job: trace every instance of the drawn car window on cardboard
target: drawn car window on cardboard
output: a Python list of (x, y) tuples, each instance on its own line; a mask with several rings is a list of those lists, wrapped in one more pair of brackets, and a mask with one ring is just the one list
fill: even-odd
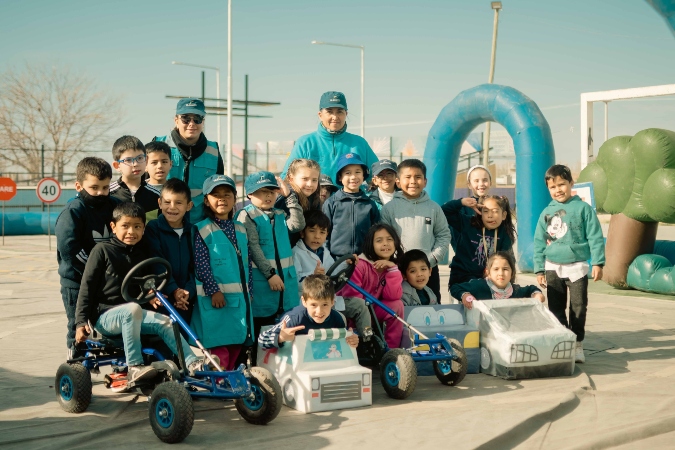
[(341, 340), (328, 340), (326, 341), (308, 341), (305, 349), (304, 362), (320, 361), (325, 362), (348, 360), (354, 359), (353, 354), (349, 349), (343, 349)]

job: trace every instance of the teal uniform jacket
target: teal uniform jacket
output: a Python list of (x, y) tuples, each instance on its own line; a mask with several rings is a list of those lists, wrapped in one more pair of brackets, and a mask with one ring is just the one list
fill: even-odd
[(255, 300), (253, 304), (253, 317), (268, 317), (276, 314), (280, 314), (299, 305), (300, 301), (298, 287), (297, 275), (293, 261), (293, 255), (290, 243), (289, 233), (286, 223), (285, 213), (279, 209), (274, 208), (274, 224), (266, 213), (249, 203), (238, 215), (247, 214), (255, 222), (259, 238), (260, 247), (269, 263), (283, 280), (285, 288), (282, 292), (272, 291), (269, 286), (268, 279), (270, 274), (263, 274), (252, 260), (252, 269), (253, 289), (255, 293)]
[(292, 161), (299, 158), (311, 159), (319, 163), (322, 173), (327, 174), (334, 182), (336, 181), (337, 163), (340, 157), (349, 153), (357, 154), (360, 158), (369, 168), (379, 160), (365, 139), (360, 136), (346, 132), (347, 124), (340, 132), (330, 133), (320, 122), (317, 131), (300, 137), (295, 143), (282, 173), (282, 177), (285, 177), (289, 166)]
[[(202, 343), (207, 348), (244, 343), (250, 339), (253, 326), (247, 283), (248, 277), (248, 242), (244, 226), (238, 222), (234, 223), (238, 248), (244, 251), (237, 251), (225, 233), (210, 218), (197, 223), (195, 232), (200, 234), (209, 250), (210, 266), (213, 276), (225, 298), (225, 307), (213, 309), (211, 297), (206, 295), (200, 280), (196, 279), (197, 303), (192, 314), (191, 325)], [(194, 342), (189, 343), (194, 346)]]
[(203, 197), (202, 190), (204, 181), (209, 177), (216, 174), (221, 158), (218, 148), (218, 142), (207, 141), (207, 146), (205, 151), (201, 155), (187, 163), (170, 135), (156, 137), (154, 141), (165, 142), (171, 147), (171, 153), (172, 167), (167, 178), (178, 178), (187, 183), (191, 191), (192, 200), (194, 205), (190, 212), (190, 223), (196, 223), (204, 219), (203, 210)]

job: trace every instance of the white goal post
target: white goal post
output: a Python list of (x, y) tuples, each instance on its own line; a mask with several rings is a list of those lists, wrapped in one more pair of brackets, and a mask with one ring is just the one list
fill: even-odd
[(582, 93), (580, 97), (581, 125), (581, 169), (585, 168), (587, 164), (593, 160), (594, 156), (593, 110), (593, 102), (605, 102), (604, 117), (604, 140), (608, 140), (608, 103), (612, 101), (640, 98), (671, 95), (675, 95), (675, 84), (669, 85), (664, 85), (643, 87), (604, 91)]

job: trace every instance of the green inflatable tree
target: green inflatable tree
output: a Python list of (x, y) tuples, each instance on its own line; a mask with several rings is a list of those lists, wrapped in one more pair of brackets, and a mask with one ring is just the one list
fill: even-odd
[(578, 182), (593, 181), (597, 211), (612, 214), (606, 245), (606, 263), (603, 279), (612, 286), (627, 289), (626, 278), (628, 267), (638, 255), (653, 252), (658, 222), (675, 223), (675, 132), (661, 129), (652, 128), (641, 131), (632, 137), (620, 136), (609, 139), (600, 148), (596, 160), (583, 169), (579, 177)]

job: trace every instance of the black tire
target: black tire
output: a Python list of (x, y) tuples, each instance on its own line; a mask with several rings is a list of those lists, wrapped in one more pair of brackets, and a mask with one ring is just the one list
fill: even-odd
[(434, 361), (433, 366), (435, 374), (440, 382), (446, 385), (455, 386), (459, 384), (464, 378), (467, 372), (468, 366), (468, 360), (463, 346), (456, 339), (446, 338), (446, 339), (456, 354), (458, 358), (457, 360), (449, 361)]
[(378, 367), (384, 354), (385, 345), (383, 340), (378, 335), (373, 335), (368, 342), (359, 342), (357, 349), (357, 354), (360, 364), (367, 367)]
[(149, 414), (150, 422), (154, 433), (160, 440), (166, 443), (175, 443), (182, 442), (191, 432), (194, 422), (194, 409), (192, 400), (186, 389), (176, 382), (167, 382), (159, 384), (150, 397)]
[(409, 353), (402, 349), (397, 348), (390, 350), (384, 355), (380, 364), (380, 376), (381, 382), (386, 392), (391, 398), (398, 399), (404, 399), (411, 395), (415, 390), (417, 378), (417, 371), (415, 363)]
[(58, 402), (63, 410), (70, 413), (80, 413), (85, 411), (88, 407), (91, 401), (92, 393), (92, 387), (91, 376), (89, 370), (79, 363), (73, 364), (64, 363), (59, 366), (55, 379), (55, 390)]
[(248, 422), (257, 425), (265, 425), (275, 419), (280, 412), (283, 401), (283, 396), (281, 388), (277, 380), (267, 369), (260, 367), (254, 367), (250, 369), (251, 376), (250, 380), (252, 391), (252, 397), (248, 398), (243, 398), (235, 400), (235, 406), (240, 415)]

